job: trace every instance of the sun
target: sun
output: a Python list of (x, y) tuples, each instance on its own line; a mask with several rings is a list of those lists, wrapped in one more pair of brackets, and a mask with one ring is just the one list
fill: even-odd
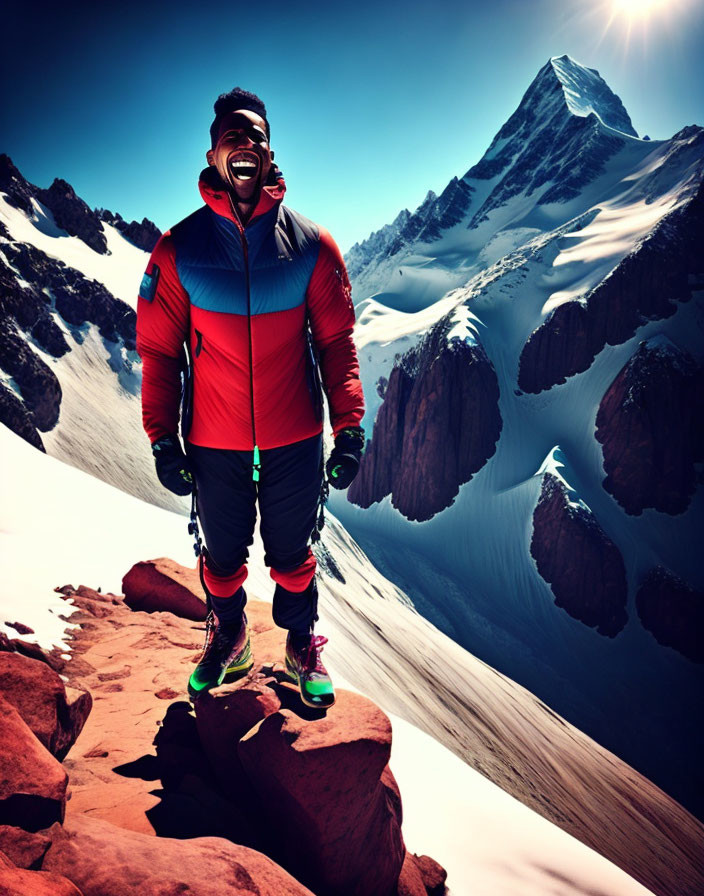
[(648, 19), (651, 15), (664, 11), (668, 5), (668, 0), (612, 0), (612, 14), (617, 15), (622, 15), (631, 19)]
[(596, 50), (606, 38), (619, 41), (624, 60), (629, 56), (634, 42), (640, 43), (645, 57), (651, 43), (665, 39), (675, 40), (683, 27), (683, 21), (687, 13), (698, 0), (580, 0), (582, 24), (586, 26), (587, 21), (600, 31), (596, 45)]

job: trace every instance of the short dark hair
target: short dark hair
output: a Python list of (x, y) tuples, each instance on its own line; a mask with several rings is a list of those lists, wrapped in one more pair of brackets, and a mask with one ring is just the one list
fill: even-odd
[(217, 140), (220, 123), (224, 116), (233, 111), (240, 109), (247, 109), (261, 116), (265, 121), (267, 140), (270, 140), (270, 131), (265, 104), (257, 95), (241, 88), (237, 87), (227, 93), (221, 94), (214, 103), (215, 118), (210, 127), (211, 145), (214, 149)]

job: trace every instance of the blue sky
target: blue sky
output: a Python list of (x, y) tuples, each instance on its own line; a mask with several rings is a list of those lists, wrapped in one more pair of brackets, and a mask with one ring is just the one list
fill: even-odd
[(214, 98), (237, 85), (258, 93), (267, 106), (276, 158), (288, 182), (287, 204), (329, 228), (343, 250), (394, 218), (402, 207), (416, 208), (429, 188), (440, 192), (454, 174), (460, 176), (479, 159), (542, 65), (552, 56), (566, 53), (600, 73), (625, 104), (638, 133), (666, 139), (687, 124), (704, 124), (704, 4), (697, 0), (671, 0), (645, 20), (631, 20), (622, 12), (613, 13), (615, 0), (495, 0), (491, 2), (323, 3), (269, 2), (255, 10), (255, 3), (132, 3), (85, 6), (67, 1), (48, 11), (12, 1), (6, 15), (0, 74), (3, 91), (0, 146), (31, 182), (47, 187), (56, 175), (69, 181), (90, 206), (104, 206), (130, 219), (148, 216), (164, 230), (200, 205), (196, 176), (204, 165)]

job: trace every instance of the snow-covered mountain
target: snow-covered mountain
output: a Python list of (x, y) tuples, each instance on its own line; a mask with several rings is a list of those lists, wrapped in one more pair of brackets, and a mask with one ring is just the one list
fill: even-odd
[(704, 741), (693, 711), (703, 692), (704, 571), (699, 554), (704, 520), (702, 399), (704, 395), (704, 128), (692, 124), (665, 141), (638, 138), (620, 101), (595, 71), (564, 55), (547, 61), (480, 161), (444, 190), (350, 250), (348, 258), (358, 316), (356, 337), (368, 406), (364, 424), (371, 437), (359, 475), (345, 496), (332, 496), (333, 510), (381, 571), (411, 596), (417, 609), (467, 650), (513, 678), (696, 811), (704, 812), (700, 757)]

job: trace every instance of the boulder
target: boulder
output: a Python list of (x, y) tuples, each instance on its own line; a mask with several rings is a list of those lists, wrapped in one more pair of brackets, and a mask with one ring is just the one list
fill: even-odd
[(197, 729), (201, 743), (216, 777), (227, 793), (236, 794), (248, 783), (239, 760), (238, 747), (239, 741), (261, 721), (281, 708), (281, 699), (270, 685), (276, 680), (271, 676), (267, 677), (260, 673), (233, 683), (220, 686), (201, 695), (195, 704), (196, 710)]
[(267, 716), (239, 742), (239, 757), (271, 823), (282, 831), (284, 853), (281, 863), (320, 896), (389, 896), (398, 881), (405, 853), (401, 829), (400, 797), (387, 765), (391, 746), (391, 726), (388, 717), (370, 699), (339, 689), (335, 706), (325, 714), (314, 712), (305, 717), (288, 708)]
[(46, 748), (60, 760), (64, 759), (83, 727), (92, 705), (92, 699), (89, 693), (71, 688), (67, 690), (58, 674), (38, 660), (29, 658), (17, 653), (0, 652), (0, 691), (8, 701), (14, 705), (23, 719)]
[(39, 868), (42, 860), (51, 842), (50, 838), (43, 832), (32, 833), (11, 825), (0, 825), (0, 849), (17, 867), (26, 869)]
[(122, 829), (103, 821), (86, 816), (68, 819), (65, 826), (52, 828), (52, 844), (43, 863), (43, 869), (65, 875), (76, 884), (85, 896), (162, 896), (166, 894), (187, 893), (191, 896), (256, 896), (314, 896), (309, 891), (270, 859), (259, 852), (217, 837), (201, 837), (185, 840), (152, 836)]
[(123, 578), (122, 585), (125, 603), (133, 610), (148, 612), (166, 611), (185, 619), (196, 621), (204, 621), (207, 614), (204, 594), (197, 570), (184, 567), (169, 558), (159, 558), (136, 563)]
[(64, 819), (68, 777), (63, 767), (39, 741), (12, 704), (0, 695), (0, 824), (20, 827), (33, 833)]
[(40, 871), (31, 871), (18, 868), (0, 854), (0, 895), (5, 896), (82, 896), (80, 890), (72, 883), (62, 875)]
[(446, 870), (436, 861), (429, 856), (413, 854), (413, 858), (420, 871), (428, 896), (442, 896), (446, 890), (445, 884), (447, 876)]

